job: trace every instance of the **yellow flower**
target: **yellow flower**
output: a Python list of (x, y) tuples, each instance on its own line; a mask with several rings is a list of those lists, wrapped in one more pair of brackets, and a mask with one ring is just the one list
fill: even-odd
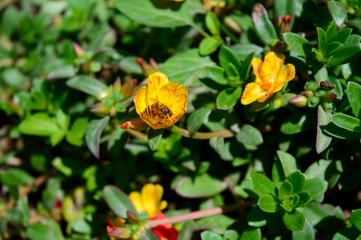
[(295, 76), (295, 68), (292, 64), (288, 64), (283, 67), (284, 60), (285, 56), (281, 54), (277, 54), (273, 52), (269, 52), (265, 57), (262, 63), (262, 59), (254, 58), (251, 64), (257, 81), (247, 84), (241, 98), (241, 103), (245, 105), (249, 104), (257, 100), (259, 102), (263, 102), (269, 98), (275, 93), (281, 90), (286, 82), (291, 81)]
[(148, 183), (142, 187), (141, 192), (133, 192), (129, 194), (129, 197), (138, 212), (142, 212), (143, 211), (147, 212), (148, 216), (152, 218), (156, 217), (160, 211), (167, 207), (167, 202), (163, 200), (164, 201), (161, 200), (163, 193), (163, 188), (161, 185), (157, 184)]
[(148, 87), (145, 86), (141, 87), (135, 95), (134, 100), (135, 107), (138, 114), (144, 122), (154, 129), (166, 128), (175, 124), (182, 116), (186, 112), (188, 100), (188, 91), (186, 87), (176, 82), (169, 82), (167, 76), (162, 73), (158, 72), (149, 76), (147, 81)]

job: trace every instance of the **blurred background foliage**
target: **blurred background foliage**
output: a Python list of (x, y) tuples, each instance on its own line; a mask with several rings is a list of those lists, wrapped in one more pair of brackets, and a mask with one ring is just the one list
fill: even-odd
[[(252, 202), (252, 206), (241, 214), (235, 213), (204, 218), (184, 227), (194, 233), (192, 239), (353, 239), (360, 238), (361, 224), (360, 200), (361, 172), (361, 71), (360, 67), (361, 1), (275, 0), (258, 1), (250, 0), (186, 0), (180, 4), (159, 0), (2, 0), (0, 7), (0, 239), (107, 239), (105, 214), (115, 217), (105, 202), (102, 191), (107, 184), (115, 185), (128, 194), (149, 182), (157, 182), (165, 188), (163, 198), (169, 202), (167, 216), (232, 204), (244, 200)], [(165, 73), (169, 79), (185, 85), (189, 92), (188, 111), (177, 124), (192, 133), (230, 130), (233, 135), (229, 137), (218, 136), (204, 140), (187, 138), (176, 132), (166, 131), (153, 142), (150, 138), (150, 150), (145, 134), (120, 128), (123, 123), (137, 116), (133, 103), (134, 92), (153, 70)], [(296, 77), (268, 101), (244, 106), (239, 101), (246, 83), (255, 79), (249, 66), (253, 57), (262, 58), (270, 50), (286, 55), (286, 62), (296, 66)], [(303, 204), (291, 202), (303, 197), (307, 200)], [(183, 227), (180, 223), (175, 225), (178, 230)]]

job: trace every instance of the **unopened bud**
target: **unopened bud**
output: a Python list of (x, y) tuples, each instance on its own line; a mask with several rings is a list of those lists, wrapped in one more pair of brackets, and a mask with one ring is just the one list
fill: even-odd
[(226, 16), (223, 21), (224, 26), (228, 29), (229, 29), (233, 32), (239, 34), (242, 32), (242, 29), (238, 23), (236, 22), (231, 18), (227, 16)]
[(113, 91), (116, 92), (120, 93), (121, 89), (121, 82), (120, 77), (117, 77), (117, 78), (113, 85)]
[(159, 71), (159, 67), (156, 61), (152, 58), (150, 58), (149, 62), (150, 60), (150, 63), (156, 71)]
[(109, 113), (110, 115), (110, 116), (114, 117), (115, 116), (117, 111), (116, 112), (116, 107), (114, 106), (112, 106)]
[(314, 96), (314, 93), (311, 91), (304, 91), (303, 94), (304, 95), (309, 98)]
[(96, 103), (98, 104), (94, 105), (90, 111), (94, 113), (99, 116), (104, 116), (108, 114), (109, 113), (109, 109), (108, 108), (105, 104), (101, 103)]
[(290, 15), (285, 15), (283, 19), (285, 23), (288, 23), (293, 20), (292, 19), (290, 16)]
[(310, 81), (306, 82), (304, 89), (305, 87), (305, 90), (315, 90), (317, 89), (317, 85), (315, 81)]
[(111, 96), (112, 89), (109, 87), (103, 90), (99, 93), (98, 92), (97, 98), (98, 100), (102, 100), (106, 98)]
[(335, 93), (328, 93), (325, 97), (324, 99), (329, 102), (337, 98), (337, 94)]
[(137, 83), (137, 79), (132, 79), (123, 84), (121, 91), (121, 93), (124, 98), (128, 98), (128, 97), (132, 96), (136, 89)]
[(73, 42), (73, 47), (77, 57), (81, 57), (84, 56), (85, 52), (76, 42)]
[(289, 23), (284, 23), (284, 25), (282, 33), (290, 32), (291, 31)]
[(326, 92), (323, 90), (320, 89), (316, 91), (316, 95), (319, 97), (324, 96)]
[(139, 221), (137, 214), (134, 213), (128, 210), (126, 213), (127, 213), (127, 219), (131, 222), (136, 223), (140, 222)]
[(280, 28), (283, 22), (283, 19), (281, 15), (279, 14), (277, 14), (276, 23), (277, 24), (275, 24), (277, 28)]
[(146, 129), (148, 127), (146, 123), (141, 120), (141, 118), (135, 118), (123, 123), (121, 126), (122, 129), (127, 130), (132, 129), (137, 131), (141, 131)]
[(127, 239), (131, 237), (131, 235), (130, 231), (126, 228), (117, 228), (113, 229), (108, 229), (108, 235), (113, 237), (123, 239)]
[(288, 103), (292, 104), (297, 107), (300, 107), (301, 108), (306, 106), (308, 101), (307, 97), (304, 97), (306, 96), (299, 94), (301, 95), (298, 95), (289, 100)]
[(151, 65), (146, 62), (141, 58), (138, 57), (136, 61), (140, 66), (142, 70), (142, 72), (144, 76), (148, 76), (156, 72), (156, 69)]

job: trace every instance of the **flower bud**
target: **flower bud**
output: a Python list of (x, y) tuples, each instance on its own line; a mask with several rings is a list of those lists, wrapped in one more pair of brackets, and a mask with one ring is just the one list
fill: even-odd
[(325, 101), (329, 102), (335, 99), (336, 97), (337, 99), (337, 94), (335, 93), (329, 93), (325, 96), (324, 100), (325, 98)]
[(323, 90), (320, 89), (316, 91), (316, 96), (320, 97), (325, 95), (326, 92)]
[(132, 129), (138, 131), (140, 131), (144, 130), (148, 127), (146, 123), (141, 120), (141, 118), (135, 118), (123, 123), (121, 126), (122, 129), (127, 130)]
[(156, 71), (159, 71), (159, 67), (156, 61), (152, 58), (150, 58), (149, 62), (150, 60), (150, 63)]
[(304, 91), (303, 94), (304, 95), (309, 98), (314, 96), (314, 93), (311, 91)]
[(315, 90), (317, 89), (317, 85), (315, 81), (308, 81), (307, 83), (306, 81), (305, 88), (304, 86), (305, 90), (312, 90), (310, 91)]
[(120, 77), (117, 77), (117, 78), (113, 85), (113, 91), (116, 92), (120, 93), (121, 89), (121, 84)]
[(137, 83), (137, 79), (132, 79), (123, 84), (121, 91), (122, 96), (125, 98), (127, 98), (133, 95), (136, 89)]
[(97, 98), (98, 100), (102, 100), (106, 98), (111, 96), (112, 92), (112, 89), (109, 87), (103, 90), (99, 93), (98, 92)]
[(94, 113), (99, 116), (104, 116), (108, 114), (109, 113), (109, 109), (108, 108), (105, 104), (101, 103), (96, 103), (98, 104), (94, 105), (90, 111)]
[(300, 107), (301, 108), (306, 106), (308, 101), (307, 97), (304, 97), (306, 96), (299, 94), (301, 95), (298, 95), (289, 100), (288, 103), (292, 104), (297, 107)]
[(320, 100), (319, 98), (315, 96), (316, 97), (311, 97), (308, 102), (308, 106), (312, 108), (317, 106)]
[(224, 26), (228, 29), (229, 29), (233, 32), (239, 34), (242, 32), (242, 29), (238, 23), (237, 23), (231, 18), (227, 16), (226, 16), (223, 21)]
[(138, 57), (136, 61), (140, 66), (142, 70), (142, 72), (144, 76), (148, 76), (156, 72), (157, 72), (155, 68), (151, 65), (144, 61), (142, 58)]
[(116, 238), (124, 239), (128, 239), (132, 236), (131, 235), (130, 231), (126, 228), (121, 228), (109, 229), (108, 227), (107, 232), (108, 230), (108, 235)]
[(84, 56), (85, 52), (76, 42), (73, 42), (73, 47), (77, 57), (79, 57), (79, 58)]
[(115, 116), (117, 111), (116, 112), (116, 107), (114, 106), (112, 106), (109, 113), (110, 115), (110, 116), (114, 117)]

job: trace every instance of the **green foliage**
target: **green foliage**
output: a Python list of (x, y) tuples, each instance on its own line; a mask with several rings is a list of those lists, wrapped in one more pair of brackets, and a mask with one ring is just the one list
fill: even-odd
[[(1, 188), (0, 211), (0, 239), (108, 239), (106, 214), (115, 225), (112, 233), (136, 239), (155, 240), (160, 238), (150, 227), (152, 223), (146, 212), (138, 212), (127, 194), (150, 182), (163, 185), (163, 198), (170, 208), (162, 210), (166, 217), (182, 215), (182, 221), (171, 223), (179, 233), (178, 239), (226, 240), (265, 239), (361, 239), (361, 212), (358, 199), (361, 182), (360, 158), (361, 120), (361, 47), (361, 0), (306, 1), (302, 0), (248, 1), (154, 0), (33, 0), (29, 1), (0, 1), (0, 176)], [(170, 81), (184, 85), (188, 89), (187, 109), (173, 110), (172, 115), (183, 114), (174, 127), (154, 130), (140, 120), (133, 100), (137, 91), (146, 84), (148, 76), (156, 72), (163, 72)], [(284, 83), (287, 63), (295, 66), (295, 77)], [(265, 57), (272, 50), (285, 63), (275, 67), (276, 59), (266, 62)], [(246, 106), (240, 101), (247, 93), (256, 100)], [(125, 225), (120, 227), (120, 218), (126, 219)]]

